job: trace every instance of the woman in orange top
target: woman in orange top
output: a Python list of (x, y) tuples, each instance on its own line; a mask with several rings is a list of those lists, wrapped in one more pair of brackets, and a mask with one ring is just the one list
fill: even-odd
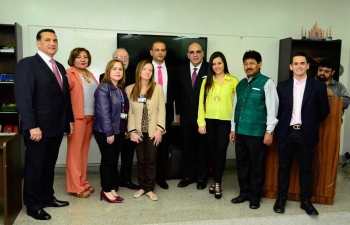
[(71, 51), (68, 61), (70, 68), (66, 70), (68, 78), (73, 112), (75, 121), (74, 124), (74, 133), (67, 138), (68, 144), (66, 162), (66, 191), (72, 195), (79, 198), (88, 198), (94, 191), (94, 189), (87, 180), (87, 168), (88, 154), (92, 132), (92, 127), (94, 120), (94, 93), (98, 85), (97, 81), (91, 72), (87, 68), (91, 63), (91, 56), (88, 50), (84, 48), (76, 48)]

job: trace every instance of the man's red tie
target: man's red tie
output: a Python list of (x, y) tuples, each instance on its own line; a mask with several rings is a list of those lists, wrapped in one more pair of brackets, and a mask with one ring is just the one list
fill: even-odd
[(197, 74), (196, 72), (197, 68), (194, 68), (194, 71), (193, 71), (191, 79), (192, 83), (192, 87), (193, 87), (196, 80)]

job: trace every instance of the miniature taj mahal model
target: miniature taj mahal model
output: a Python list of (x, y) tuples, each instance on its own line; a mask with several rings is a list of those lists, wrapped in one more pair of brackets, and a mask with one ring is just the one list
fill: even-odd
[(306, 37), (306, 31), (302, 25), (302, 32), (301, 30), (302, 38), (302, 39), (319, 40), (332, 40), (332, 33), (331, 26), (329, 27), (329, 31), (327, 28), (326, 31), (322, 29), (321, 28), (317, 22), (316, 23), (311, 30), (308, 31), (308, 37)]

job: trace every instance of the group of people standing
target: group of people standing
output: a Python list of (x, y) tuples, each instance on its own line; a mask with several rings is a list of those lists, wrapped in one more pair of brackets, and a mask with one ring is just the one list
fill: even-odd
[[(124, 200), (117, 192), (120, 186), (136, 190), (133, 197), (138, 198), (145, 194), (153, 201), (159, 200), (154, 191), (156, 183), (163, 189), (170, 188), (166, 182), (166, 167), (175, 102), (176, 121), (181, 124), (183, 144), (183, 178), (177, 186), (183, 188), (197, 181), (197, 189), (201, 190), (207, 187), (208, 171), (211, 166), (214, 180), (208, 190), (216, 199), (220, 199), (223, 193), (221, 185), (229, 142), (235, 143), (236, 158), (240, 191), (239, 195), (230, 201), (235, 204), (250, 201), (249, 207), (254, 210), (260, 207), (261, 192), (265, 179), (265, 149), (272, 143), (275, 127), (278, 122), (277, 138), (279, 158), (278, 187), (278, 197), (274, 206), (274, 212), (283, 213), (287, 196), (293, 151), (297, 151), (300, 172), (301, 206), (309, 215), (318, 215), (317, 211), (311, 203), (311, 165), (313, 148), (318, 143), (318, 124), (325, 119), (329, 112), (326, 84), (307, 77), (308, 57), (303, 53), (297, 53), (292, 57), (290, 68), (293, 72), (293, 77), (278, 84), (277, 88), (272, 80), (261, 73), (262, 61), (261, 55), (255, 51), (247, 51), (243, 57), (243, 67), (247, 77), (240, 81), (229, 73), (226, 58), (222, 52), (215, 52), (210, 56), (209, 63), (203, 61), (204, 52), (200, 43), (190, 43), (187, 55), (190, 62), (175, 68), (165, 62), (166, 44), (159, 41), (154, 42), (150, 51), (153, 61), (143, 60), (138, 63), (134, 76), (128, 69), (129, 55), (125, 49), (117, 49), (100, 77), (100, 84), (87, 68), (91, 63), (91, 55), (86, 48), (75, 48), (71, 52), (67, 63), (72, 67), (65, 71), (63, 66), (53, 59), (58, 49), (56, 33), (50, 29), (42, 29), (37, 35), (38, 54), (22, 59), (18, 64), (15, 75), (15, 94), (21, 119), (21, 130), (26, 146), (24, 185), (23, 195), (28, 215), (39, 220), (48, 220), (52, 217), (42, 208), (69, 206), (68, 202), (55, 199), (53, 190), (54, 170), (63, 134), (68, 133), (66, 176), (66, 191), (77, 198), (88, 198), (95, 190), (87, 180), (87, 165), (90, 142), (93, 133), (101, 153), (100, 175), (101, 185), (100, 198), (110, 203), (120, 203)], [(134, 150), (136, 148), (138, 185), (131, 182), (131, 175)], [(121, 156), (121, 170), (118, 170), (119, 153)]]

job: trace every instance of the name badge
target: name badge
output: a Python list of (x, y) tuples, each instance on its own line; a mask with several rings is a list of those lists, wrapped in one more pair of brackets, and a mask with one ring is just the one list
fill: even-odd
[(251, 88), (254, 90), (260, 91), (260, 89), (258, 88)]
[(138, 102), (141, 103), (145, 103), (146, 101), (146, 97), (138, 97)]
[(120, 118), (121, 119), (125, 119), (123, 120), (127, 119), (127, 116), (129, 116), (125, 113), (121, 113)]

